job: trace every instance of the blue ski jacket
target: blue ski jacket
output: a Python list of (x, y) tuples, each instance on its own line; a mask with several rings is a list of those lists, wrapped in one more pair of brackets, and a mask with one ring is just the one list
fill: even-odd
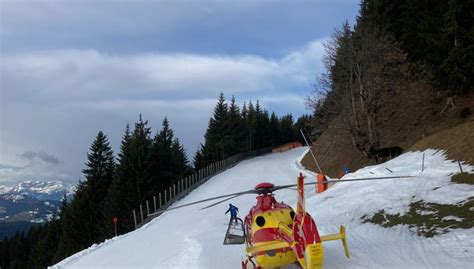
[(226, 215), (229, 211), (231, 213), (231, 217), (233, 218), (237, 217), (238, 210), (239, 209), (231, 204), (229, 204), (229, 208), (225, 213)]

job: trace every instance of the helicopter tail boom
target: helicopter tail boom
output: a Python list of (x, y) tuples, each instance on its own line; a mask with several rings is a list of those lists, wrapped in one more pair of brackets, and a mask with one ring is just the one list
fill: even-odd
[(293, 247), (294, 251), (297, 255), (298, 260), (301, 266), (305, 269), (317, 269), (322, 268), (324, 252), (319, 234), (314, 219), (307, 213), (305, 209), (304, 186), (304, 176), (300, 173), (297, 182), (298, 195), (297, 210), (293, 225), (293, 238), (294, 242)]

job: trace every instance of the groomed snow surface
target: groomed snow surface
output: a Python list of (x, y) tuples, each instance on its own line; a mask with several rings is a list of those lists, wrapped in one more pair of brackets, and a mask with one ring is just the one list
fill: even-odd
[[(363, 168), (344, 177), (349, 178), (409, 175), (413, 178), (338, 183), (322, 194), (315, 194), (314, 185), (306, 188), (306, 208), (315, 219), (321, 234), (337, 233), (340, 225), (345, 225), (351, 257), (346, 258), (340, 241), (324, 242), (325, 257), (324, 268), (474, 268), (474, 229), (458, 229), (430, 238), (420, 237), (403, 225), (387, 228), (372, 224), (361, 224), (361, 216), (375, 213), (382, 209), (389, 213), (405, 213), (410, 203), (420, 200), (439, 203), (456, 203), (474, 195), (474, 185), (452, 184), (449, 176), (460, 171), (457, 162), (446, 160), (442, 152), (431, 150), (420, 152), (409, 152), (383, 164)], [(239, 268), (244, 255), (244, 245), (226, 246), (222, 245), (229, 216), (224, 214), (229, 204), (225, 202), (209, 209), (198, 210), (206, 204), (187, 207), (166, 213), (137, 230), (93, 246), (62, 261), (51, 268)], [(307, 175), (306, 182), (314, 181), (314, 176), (302, 168), (299, 161), (308, 148), (299, 148), (284, 153), (272, 154), (247, 160), (213, 178), (174, 205), (178, 205), (218, 195), (251, 189), (260, 182), (267, 181), (277, 185), (295, 183), (299, 171)], [(255, 195), (236, 197), (230, 202), (240, 208), (240, 217), (243, 218), (255, 203)], [(296, 206), (296, 190), (280, 190), (275, 193), (277, 200)], [(422, 154), (425, 153), (425, 170), (421, 173)], [(463, 165), (464, 171), (474, 172), (473, 167)]]

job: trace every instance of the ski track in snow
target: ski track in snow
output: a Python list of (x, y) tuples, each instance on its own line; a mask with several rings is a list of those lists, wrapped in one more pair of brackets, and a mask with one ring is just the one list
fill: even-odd
[[(406, 226), (400, 225), (388, 229), (374, 224), (361, 224), (362, 215), (370, 215), (382, 209), (389, 213), (403, 213), (407, 211), (410, 203), (421, 200), (439, 203), (456, 203), (474, 195), (474, 185), (452, 184), (449, 176), (460, 171), (457, 162), (446, 160), (442, 152), (425, 150), (425, 170), (421, 173), (422, 152), (408, 152), (397, 158), (379, 165), (366, 167), (348, 175), (342, 179), (402, 175), (416, 176), (411, 178), (358, 182), (337, 183), (325, 192), (316, 195), (314, 186), (306, 186), (306, 208), (315, 219), (321, 235), (339, 232), (339, 225), (345, 225), (351, 259), (346, 258), (340, 241), (324, 242), (324, 268), (474, 268), (474, 229), (459, 229), (431, 238), (418, 237)], [(227, 209), (227, 202), (205, 210), (199, 210), (204, 205), (196, 205), (165, 213), (137, 230), (91, 247), (67, 258), (51, 268), (239, 268), (244, 254), (244, 245), (222, 246), (227, 227), (221, 223), (227, 223), (229, 216), (223, 214)], [(303, 169), (299, 162), (308, 148), (298, 148), (285, 153), (271, 154), (247, 160), (215, 176), (174, 205), (178, 205), (217, 195), (247, 190), (264, 181), (272, 182), (276, 185), (296, 183), (297, 173), (302, 172), (307, 176), (306, 182), (314, 181), (314, 174)], [(253, 194), (235, 198), (231, 202), (238, 207), (242, 219), (256, 202)], [(282, 190), (275, 193), (276, 199), (295, 207), (296, 190)], [(474, 172), (473, 166), (463, 165), (464, 171)]]

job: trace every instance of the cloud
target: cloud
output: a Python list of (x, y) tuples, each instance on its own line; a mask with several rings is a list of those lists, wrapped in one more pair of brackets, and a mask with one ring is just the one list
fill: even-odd
[(12, 171), (20, 170), (23, 168), (21, 167), (10, 165), (0, 163), (0, 170), (14, 170)]
[(229, 55), (242, 53), (264, 55), (268, 57), (280, 56), (296, 47), (313, 39), (329, 36), (333, 28), (346, 19), (355, 20), (360, 1), (356, 0), (330, 1), (257, 1), (250, 0), (234, 1), (205, 0), (201, 1), (60, 1), (49, 0), (35, 1), (7, 1), (2, 1), (0, 36), (3, 51), (24, 51), (77, 48), (83, 50), (91, 48), (109, 52), (133, 54), (144, 51), (181, 52), (204, 54), (216, 53)]
[(51, 154), (41, 151), (36, 152), (34, 151), (26, 151), (16, 156), (19, 158), (19, 165), (13, 165), (2, 163), (0, 163), (0, 184), (6, 184), (8, 185), (13, 184), (19, 181), (32, 180), (58, 180), (73, 181), (72, 175), (68, 169), (57, 164), (61, 163), (59, 159)]
[[(190, 159), (201, 142), (218, 95), (222, 90), (228, 99), (234, 94), (239, 102), (260, 100), (262, 105), (270, 111), (275, 111), (280, 115), (291, 112), (297, 117), (305, 112), (304, 99), (316, 74), (322, 70), (320, 60), (324, 52), (323, 40), (314, 40), (280, 57), (268, 58), (256, 55), (234, 55), (171, 53), (154, 52), (129, 55), (115, 55), (93, 50), (52, 50), (23, 53), (1, 54), (2, 62), (0, 66), (2, 95), (1, 118), (2, 126), (1, 131), (4, 155), (0, 161), (15, 164), (31, 161), (29, 168), (19, 175), (7, 174), (11, 178), (35, 176), (44, 178), (52, 176), (51, 171), (75, 181), (80, 177), (89, 145), (99, 130), (105, 131), (117, 152), (125, 124), (135, 122), (138, 114), (142, 113), (155, 131), (160, 128), (162, 119), (166, 116), (170, 119), (172, 127), (187, 149)], [(59, 158), (43, 151), (30, 151), (39, 146), (59, 154)]]
[(50, 164), (58, 164), (59, 162), (59, 160), (54, 156), (43, 151), (36, 152), (32, 151), (26, 151), (21, 154), (20, 153), (20, 158), (31, 161), (38, 160)]
[[(282, 2), (245, 0), (241, 1), (206, 0), (202, 1), (54, 1), (17, 1), (1, 0), (0, 38), (2, 42), (0, 57), (0, 163), (11, 164), (11, 168), (0, 169), (0, 181), (46, 178), (75, 181), (81, 177), (89, 146), (100, 129), (107, 134), (113, 148), (117, 152), (126, 122), (133, 126), (139, 112), (149, 121), (154, 132), (160, 128), (162, 119), (167, 116), (176, 135), (184, 144), (191, 159), (201, 141), (218, 95), (222, 91), (228, 99), (234, 94), (239, 103), (259, 100), (264, 107), (281, 115), (291, 112), (297, 117), (305, 112), (304, 99), (316, 77), (323, 69), (320, 59), (324, 53), (322, 43), (336, 25), (348, 18), (355, 18), (360, 2), (356, 0)], [(31, 149), (44, 149), (47, 153)]]
[(3, 75), (2, 85), (5, 89), (6, 98), (12, 101), (32, 100), (47, 103), (60, 101), (68, 103), (82, 101), (100, 101), (114, 99), (144, 99), (189, 98), (202, 97), (213, 98), (221, 91), (231, 90), (237, 94), (245, 93), (284, 91), (291, 87), (307, 88), (317, 72), (322, 70), (320, 60), (324, 52), (322, 44), (323, 40), (317, 40), (279, 59), (269, 59), (253, 55), (232, 56), (152, 53), (123, 56), (110, 55), (93, 50), (64, 50), (4, 55), (2, 60), (4, 64), (0, 67), (0, 71)]

